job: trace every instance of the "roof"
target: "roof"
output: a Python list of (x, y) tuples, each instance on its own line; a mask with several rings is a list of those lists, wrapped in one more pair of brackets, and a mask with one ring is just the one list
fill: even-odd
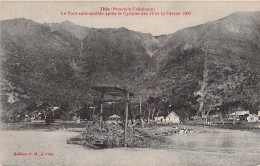
[(179, 117), (176, 113), (172, 111), (172, 112), (169, 113), (166, 117), (170, 116), (172, 114), (176, 116), (177, 117)]
[(236, 111), (228, 115), (233, 115), (237, 116), (242, 115), (249, 114), (249, 111)]
[(218, 114), (214, 114), (210, 116), (213, 118), (217, 118), (221, 116)]
[(126, 90), (126, 88), (121, 88), (114, 86), (116, 87), (102, 86), (93, 86), (91, 89), (104, 93), (114, 96), (121, 96), (126, 95), (124, 94), (128, 92), (130, 96), (134, 96), (134, 94), (133, 93)]
[(59, 109), (59, 107), (52, 107), (50, 108), (54, 111)]
[(109, 118), (122, 118), (120, 116), (116, 115), (111, 115), (113, 116), (109, 116)]

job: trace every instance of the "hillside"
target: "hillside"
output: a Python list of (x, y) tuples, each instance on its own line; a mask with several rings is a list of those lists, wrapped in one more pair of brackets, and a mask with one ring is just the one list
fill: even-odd
[[(67, 105), (68, 109), (78, 109), (93, 100), (93, 96), (98, 95), (89, 89), (92, 85), (121, 86), (126, 86), (137, 95), (143, 96), (144, 100), (150, 96), (158, 97), (171, 104), (171, 109), (188, 115), (193, 114), (200, 110), (220, 111), (225, 112), (239, 107), (255, 111), (259, 109), (260, 99), (260, 66), (260, 12), (237, 12), (218, 20), (193, 27), (186, 28), (169, 35), (153, 36), (149, 34), (134, 31), (123, 28), (106, 28), (98, 29), (79, 26), (67, 21), (60, 23), (48, 23), (40, 24), (23, 18), (1, 21), (1, 90), (3, 106), (8, 115), (17, 114), (28, 111), (28, 107), (34, 103), (46, 102), (53, 106)], [(199, 106), (204, 99), (204, 107)]]
[(112, 29), (91, 29), (83, 28), (89, 30), (87, 36), (82, 40), (78, 39), (74, 31), (69, 32), (71, 27), (75, 25), (67, 22), (66, 24), (71, 24), (70, 28), (64, 28), (64, 23), (58, 24), (40, 24), (24, 18), (8, 20), (1, 21), (1, 72), (2, 78), (1, 82), (2, 100), (3, 106), (5, 110), (13, 110), (8, 113), (19, 112), (25, 112), (29, 106), (38, 103), (46, 102), (54, 106), (68, 105), (70, 108), (77, 109), (88, 102), (94, 100), (90, 96), (90, 87), (94, 85), (106, 85), (121, 86), (125, 85), (132, 89), (136, 86), (131, 82), (136, 76), (141, 75), (149, 62), (152, 53), (160, 48), (160, 44), (152, 35), (128, 30), (124, 28)]
[[(203, 90), (205, 95), (205, 110), (224, 110), (226, 111), (240, 107), (256, 111), (259, 109), (259, 101), (260, 57), (260, 32), (259, 28), (260, 22), (259, 18), (260, 12), (253, 12), (249, 13), (243, 12), (238, 12), (221, 19), (197, 26), (184, 29), (172, 34), (168, 34), (168, 39), (162, 48), (153, 56), (156, 66), (148, 69), (144, 76), (146, 79), (146, 86), (150, 85), (151, 90), (157, 88), (157, 93), (168, 94), (172, 99), (172, 103), (183, 109), (182, 102), (186, 106), (191, 105), (186, 109), (194, 109), (198, 110), (198, 104), (194, 98), (200, 97), (193, 94), (202, 94)], [(202, 90), (202, 84), (207, 87)], [(169, 93), (169, 89), (173, 90)]]

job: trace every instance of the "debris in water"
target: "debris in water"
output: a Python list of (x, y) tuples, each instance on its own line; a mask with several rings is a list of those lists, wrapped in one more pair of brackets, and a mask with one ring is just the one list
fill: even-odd
[(147, 132), (147, 129), (135, 129), (128, 127), (127, 130), (127, 134), (128, 133), (126, 141), (125, 142), (124, 135), (124, 126), (119, 124), (114, 123), (110, 124), (104, 124), (102, 128), (103, 129), (101, 129), (99, 124), (95, 123), (97, 124), (89, 124), (84, 132), (80, 135), (76, 137), (70, 138), (67, 142), (68, 144), (72, 143), (73, 144), (78, 144), (83, 145), (87, 147), (100, 149), (100, 148), (123, 147), (138, 147), (142, 148), (155, 147), (161, 145), (169, 144), (172, 141), (161, 134), (157, 134), (154, 132)]

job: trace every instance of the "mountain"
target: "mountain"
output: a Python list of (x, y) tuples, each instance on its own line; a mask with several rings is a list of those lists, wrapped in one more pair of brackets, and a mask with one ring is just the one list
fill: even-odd
[(60, 28), (65, 30), (71, 33), (76, 37), (81, 40), (85, 38), (88, 35), (89, 31), (91, 28), (84, 27), (79, 25), (77, 25), (67, 20), (68, 21), (64, 21), (60, 23), (45, 23), (43, 24), (51, 27), (53, 27)]
[[(259, 107), (260, 71), (260, 32), (259, 28), (260, 22), (260, 12), (237, 12), (221, 19), (193, 27), (183, 29), (168, 35), (168, 38), (163, 47), (153, 56), (156, 67), (148, 68), (144, 75), (146, 82), (144, 84), (152, 89), (157, 89), (157, 93), (167, 94), (171, 88), (170, 95), (176, 107), (184, 108), (180, 103), (185, 103), (185, 106), (191, 105), (187, 109), (193, 108), (198, 110), (198, 103), (194, 100), (198, 97), (197, 101), (201, 103), (201, 97), (193, 94), (205, 94), (204, 101), (206, 110), (228, 110), (239, 107), (256, 111)], [(195, 105), (187, 103), (193, 100)], [(206, 86), (206, 88), (201, 87)]]
[[(121, 86), (126, 85), (130, 88), (134, 87), (132, 81), (136, 76), (141, 75), (144, 70), (151, 59), (152, 54), (160, 48), (160, 43), (150, 34), (143, 34), (139, 32), (131, 31), (125, 28), (109, 29), (104, 29), (84, 28), (68, 22), (59, 24), (40, 24), (23, 18), (1, 21), (1, 73), (2, 77), (1, 82), (2, 101), (5, 110), (14, 109), (14, 105), (17, 105), (19, 111), (26, 109), (20, 105), (27, 107), (33, 103), (49, 102), (52, 105), (61, 105), (66, 102), (71, 106), (78, 103), (83, 104), (91, 99), (89, 95), (90, 87), (94, 85), (106, 85)], [(87, 36), (83, 39), (77, 38), (77, 35), (81, 34), (82, 29), (88, 31)]]
[[(161, 42), (151, 35), (139, 32), (132, 31), (122, 27), (120, 28), (105, 28), (99, 29), (91, 28), (87, 28), (76, 25), (68, 21), (66, 21), (59, 24), (45, 24), (52, 28), (65, 30), (69, 32), (79, 39), (81, 40), (80, 49), (81, 47), (80, 54), (82, 63), (81, 64), (81, 68), (88, 74), (89, 80), (98, 85), (125, 86), (131, 87), (134, 85), (130, 82), (135, 78), (142, 73), (151, 59), (151, 58), (162, 46)], [(82, 37), (78, 37), (80, 33)]]
[[(146, 53), (150, 56), (151, 56), (161, 47), (163, 42), (165, 41), (163, 37), (159, 36), (155, 37), (150, 34), (132, 31), (127, 29), (123, 27), (119, 28), (103, 28), (99, 29), (93, 28), (89, 28), (77, 25), (67, 20), (68, 21), (61, 22), (60, 24), (58, 23), (45, 23), (45, 25), (63, 29), (71, 33), (76, 37), (81, 40), (82, 40), (88, 37), (88, 35), (93, 35), (93, 33), (99, 33), (101, 32), (110, 36), (105, 36), (111, 38), (110, 34), (111, 35), (115, 35), (113, 34), (118, 33), (117, 35), (121, 32), (122, 33), (129, 31), (129, 34), (132, 34), (132, 38), (135, 38), (135, 40), (142, 40), (140, 41), (139, 41), (145, 49)], [(122, 37), (120, 38), (127, 37), (131, 37), (129, 36), (120, 34), (122, 35), (120, 36), (114, 36), (115, 37)], [(167, 35), (163, 35), (161, 36), (165, 36)]]
[[(17, 97), (17, 101), (26, 102), (42, 100), (58, 100), (63, 94), (63, 89), (74, 86), (70, 83), (74, 82), (74, 72), (72, 67), (73, 58), (77, 59), (79, 55), (80, 41), (71, 34), (64, 30), (56, 30), (44, 25), (39, 24), (27, 19), (15, 19), (11, 20), (7, 20), (1, 21), (1, 73), (3, 80), (1, 89), (3, 94), (7, 93), (11, 93), (15, 96), (21, 96), (21, 94), (26, 95), (27, 99)], [(7, 97), (3, 96), (3, 100)], [(71, 88), (75, 90), (75, 87)]]
[(66, 103), (70, 109), (78, 108), (92, 100), (96, 94), (89, 88), (94, 85), (117, 86), (126, 86), (137, 95), (143, 96), (144, 100), (150, 96), (158, 97), (170, 103), (173, 110), (188, 117), (200, 110), (205, 110), (209, 113), (230, 111), (239, 107), (255, 111), (259, 108), (260, 92), (259, 88), (260, 76), (260, 29), (260, 12), (238, 12), (217, 20), (196, 26), (183, 29), (168, 35), (154, 36), (150, 34), (133, 31), (125, 28), (106, 28), (98, 29), (79, 26), (67, 21), (60, 23), (48, 23), (40, 24), (23, 18), (1, 21), (1, 48), (0, 52), (1, 58), (1, 98), (4, 109), (10, 112), (25, 112), (32, 103), (47, 102), (54, 106), (59, 106)]
[[(132, 31), (125, 28), (120, 28), (116, 29), (105, 29), (91, 30), (86, 38), (82, 41), (82, 55), (86, 61), (91, 62), (85, 68), (90, 70), (90, 73), (93, 73), (96, 78), (96, 75), (100, 75), (98, 83), (109, 84), (115, 84), (114, 78), (115, 76), (124, 81), (121, 85), (117, 84), (117, 85), (121, 86), (125, 85), (130, 86), (132, 85), (132, 80), (142, 74), (144, 70), (148, 65), (152, 55), (160, 48), (160, 43), (150, 34), (144, 34), (137, 32)], [(118, 79), (117, 82), (121, 82)], [(97, 80), (92, 80), (95, 82)]]

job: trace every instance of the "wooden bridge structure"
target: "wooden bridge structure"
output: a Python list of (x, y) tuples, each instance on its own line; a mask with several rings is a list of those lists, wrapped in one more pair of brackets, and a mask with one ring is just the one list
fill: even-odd
[[(128, 116), (130, 113), (130, 117), (133, 124), (132, 117), (132, 115), (130, 107), (130, 97), (134, 97), (134, 95), (133, 93), (128, 91), (126, 87), (122, 88), (117, 87), (105, 86), (94, 86), (90, 89), (97, 91), (101, 93), (100, 100), (99, 98), (100, 108), (100, 126), (102, 129), (103, 117), (103, 104), (106, 102), (111, 102), (120, 103), (124, 102), (125, 104), (125, 111), (124, 130), (124, 140), (127, 141), (127, 132), (128, 120)], [(105, 95), (108, 95), (116, 97), (120, 97), (122, 99), (105, 99)]]

